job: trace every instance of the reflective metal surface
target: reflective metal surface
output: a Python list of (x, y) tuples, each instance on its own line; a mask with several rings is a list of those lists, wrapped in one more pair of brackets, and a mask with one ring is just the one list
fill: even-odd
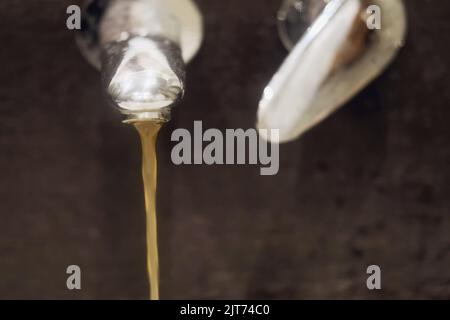
[(379, 75), (392, 60), (403, 45), (406, 32), (406, 14), (401, 0), (375, 0), (371, 2), (381, 8), (382, 16), (382, 29), (370, 31), (358, 55), (350, 61), (336, 63), (341, 53), (352, 46), (351, 39), (355, 34), (358, 19), (362, 19), (367, 8), (363, 0), (335, 0), (319, 2), (286, 0), (278, 15), (281, 39), (287, 48), (293, 47), (291, 52), (265, 89), (259, 105), (257, 124), (258, 128), (279, 129), (281, 142), (293, 140), (322, 120), (349, 100)]
[(87, 3), (83, 17), (83, 31), (78, 35), (77, 41), (84, 55), (90, 63), (101, 70), (104, 89), (110, 102), (130, 119), (153, 119), (168, 120), (170, 116), (170, 107), (180, 100), (184, 93), (185, 63), (191, 60), (199, 49), (203, 35), (201, 14), (191, 0), (94, 0)]

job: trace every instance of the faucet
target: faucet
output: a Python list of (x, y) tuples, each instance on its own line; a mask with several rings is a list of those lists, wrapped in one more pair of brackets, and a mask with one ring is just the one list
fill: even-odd
[(82, 20), (82, 29), (77, 36), (76, 41), (85, 58), (100, 71), (104, 92), (110, 104), (118, 109), (126, 117), (126, 121), (147, 120), (169, 122), (172, 107), (183, 97), (185, 88), (185, 64), (189, 62), (199, 50), (203, 38), (202, 17), (196, 5), (190, 0), (87, 0), (83, 9)]
[[(377, 77), (388, 66), (404, 43), (407, 26), (406, 12), (402, 0), (284, 0), (281, 8), (278, 13), (278, 26), (280, 39), (290, 53), (265, 88), (259, 104), (257, 118), (257, 127), (261, 129), (278, 129), (280, 142), (292, 141), (320, 122), (348, 101)], [(368, 15), (371, 8), (376, 8), (381, 15), (382, 27), (376, 30), (368, 30)], [(270, 137), (262, 137), (270, 141)]]

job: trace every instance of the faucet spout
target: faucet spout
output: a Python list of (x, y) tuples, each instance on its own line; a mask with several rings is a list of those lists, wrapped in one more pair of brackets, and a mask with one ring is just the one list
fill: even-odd
[[(404, 44), (407, 27), (406, 13), (402, 0), (371, 0), (372, 5), (380, 8), (383, 13), (383, 29), (370, 31), (367, 24), (368, 0), (284, 0), (283, 5), (278, 15), (280, 35), (284, 45), (291, 51), (265, 88), (258, 107), (257, 124), (258, 129), (279, 129), (279, 142), (292, 141), (323, 120), (348, 101), (382, 73)], [(267, 139), (271, 137), (262, 136)]]
[(104, 91), (110, 104), (126, 116), (128, 121), (139, 120), (169, 121), (171, 108), (183, 97), (185, 88), (185, 63), (191, 59), (199, 49), (202, 37), (201, 15), (191, 0), (91, 0), (85, 11), (88, 15), (83, 21), (83, 30), (78, 41), (84, 55), (100, 70)]

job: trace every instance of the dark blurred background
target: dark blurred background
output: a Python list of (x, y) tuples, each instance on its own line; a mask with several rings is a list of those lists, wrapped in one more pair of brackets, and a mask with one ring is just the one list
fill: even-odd
[[(382, 298), (450, 298), (450, 143), (449, 67), (450, 1), (406, 1), (410, 23), (407, 45), (385, 73), (343, 108), (297, 141), (280, 147), (280, 173), (273, 177), (260, 177), (258, 167), (236, 166), (173, 166), (170, 161), (170, 134), (176, 127), (192, 128), (194, 120), (203, 120), (205, 128), (251, 128), (254, 124), (257, 105), (264, 86), (287, 54), (278, 38), (275, 19), (280, 0), (232, 0), (224, 1), (198, 0), (205, 19), (205, 40), (201, 51), (188, 69), (188, 87), (186, 96), (159, 138), (159, 208), (162, 297), (166, 299), (267, 298), (303, 299)], [(0, 209), (0, 298), (125, 299), (146, 299), (148, 295), (143, 194), (141, 183), (139, 140), (133, 128), (121, 123), (121, 116), (106, 104), (101, 94), (99, 75), (80, 55), (74, 41), (74, 34), (65, 28), (66, 8), (75, 0), (1, 0), (0, 5)], [(373, 293), (366, 288), (366, 267), (371, 264), (381, 265), (383, 290)], [(77, 263), (82, 269), (82, 291), (66, 290), (66, 267)]]

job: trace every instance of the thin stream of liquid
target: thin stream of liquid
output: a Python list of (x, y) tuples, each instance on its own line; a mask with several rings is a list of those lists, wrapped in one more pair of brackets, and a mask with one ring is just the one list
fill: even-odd
[(159, 263), (158, 252), (157, 229), (156, 204), (157, 172), (156, 140), (161, 127), (161, 123), (149, 121), (141, 121), (132, 123), (138, 131), (140, 135), (142, 147), (142, 172), (144, 187), (146, 212), (147, 254), (147, 262), (148, 274), (150, 285), (150, 300), (159, 300)]

